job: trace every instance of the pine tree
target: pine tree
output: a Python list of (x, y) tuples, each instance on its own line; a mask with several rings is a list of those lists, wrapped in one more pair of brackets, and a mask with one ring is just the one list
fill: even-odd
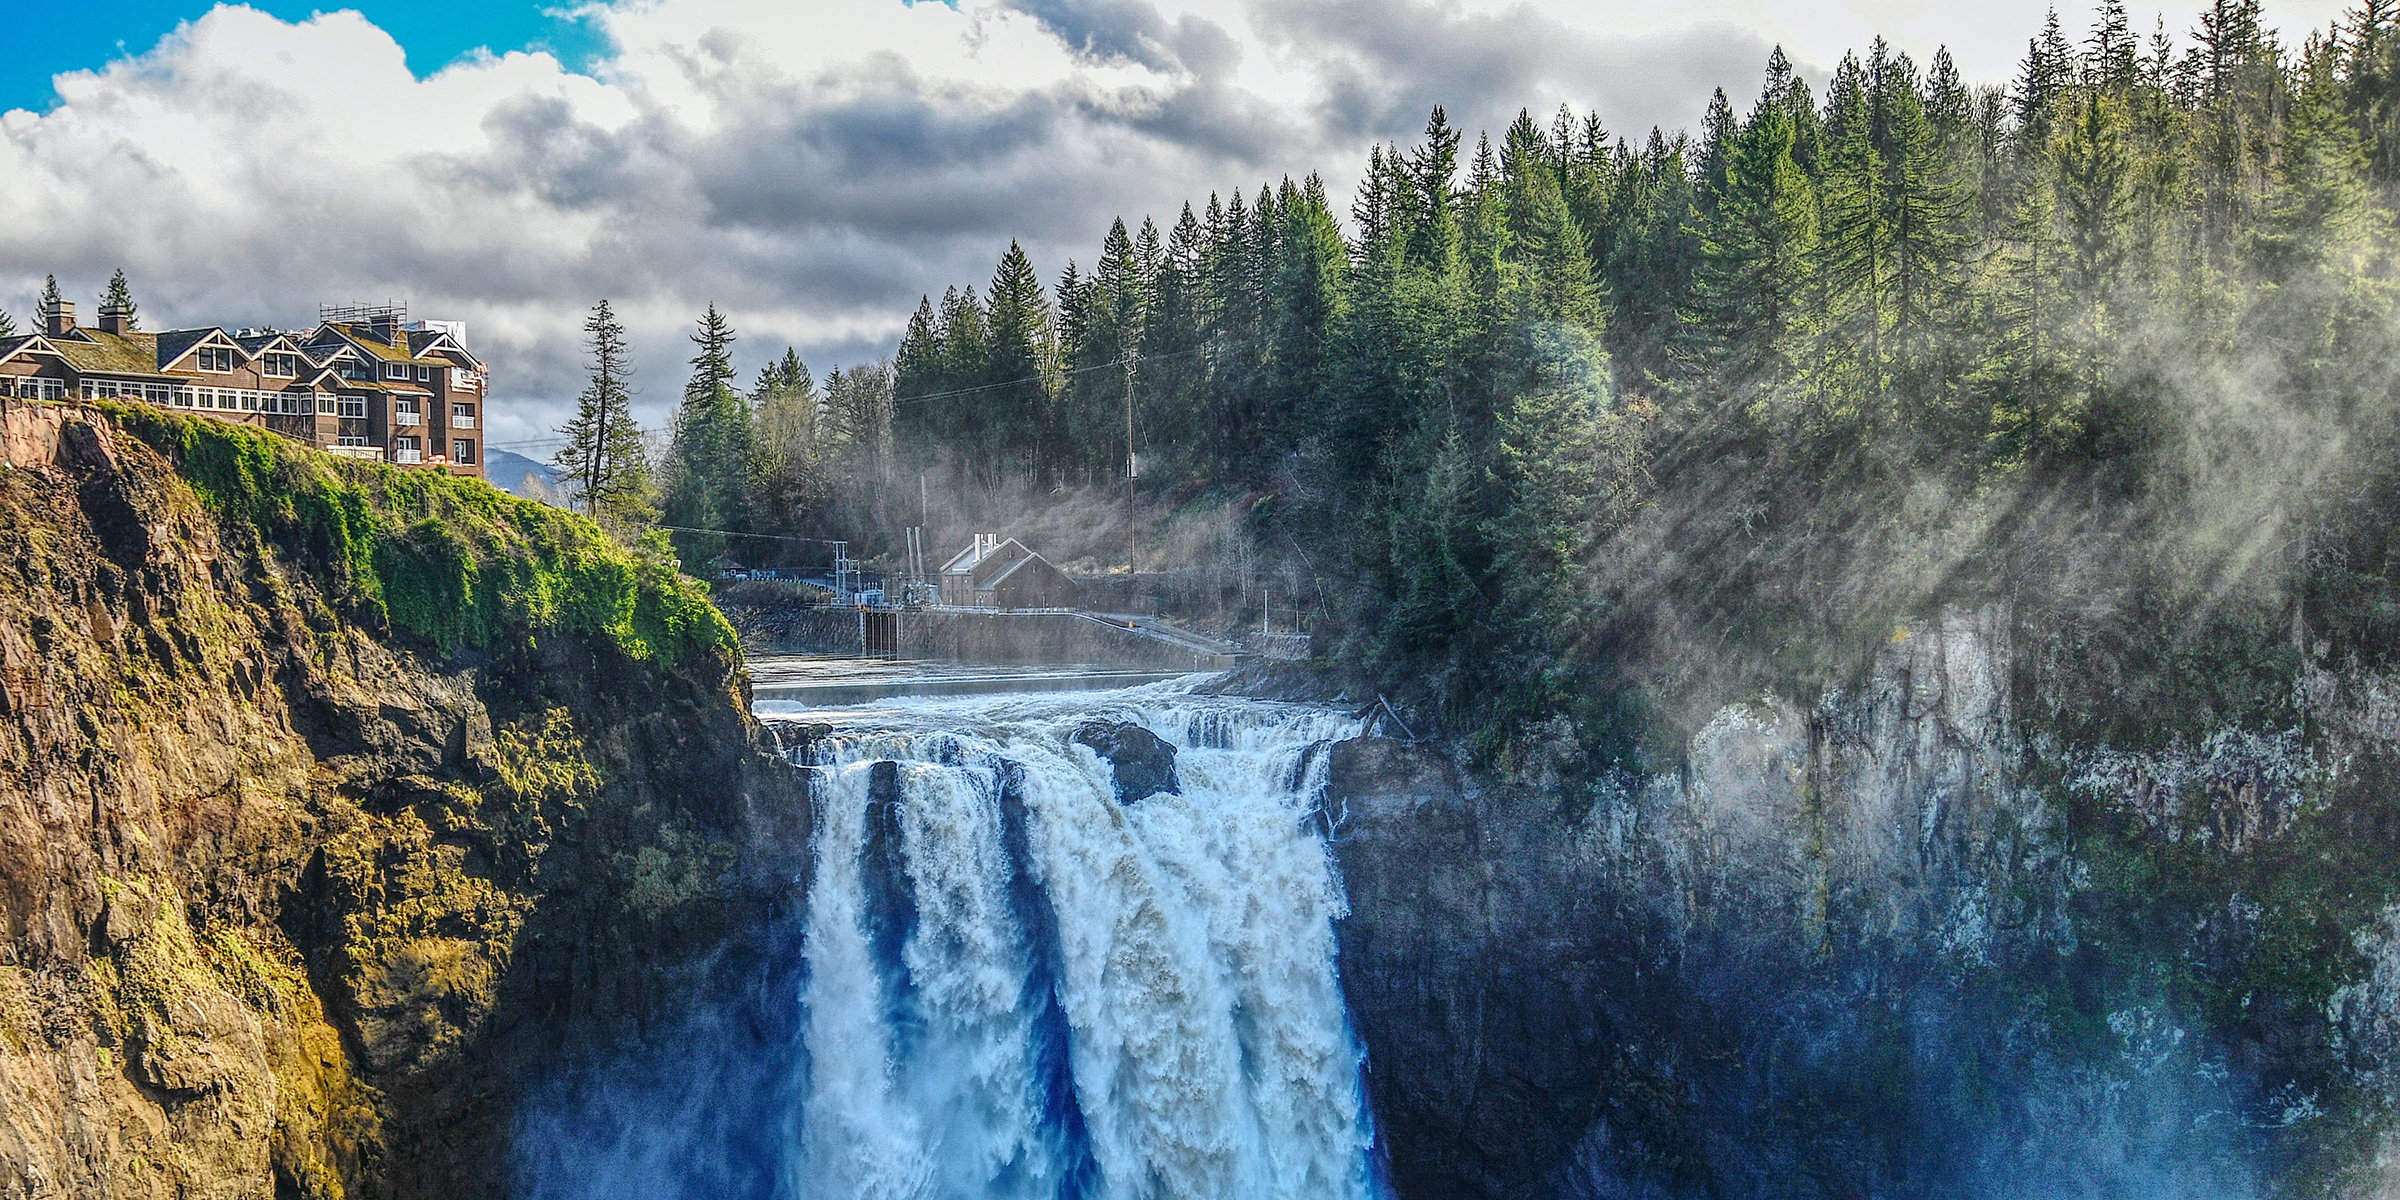
[(783, 357), (762, 369), (750, 397), (753, 428), (753, 461), (751, 475), (753, 526), (767, 531), (796, 530), (825, 499), (828, 490), (822, 462), (825, 450), (820, 398), (812, 374), (793, 348), (788, 347)]
[(1850, 401), (1878, 398), (1884, 390), (1889, 295), (1892, 276), (1882, 163), (1874, 142), (1874, 117), (1866, 67), (1853, 55), (1837, 66), (1826, 113), (1819, 271), (1823, 313), (1820, 331), (1819, 377)]
[(1784, 111), (1793, 128), (1793, 161), (1812, 179), (1816, 178), (1822, 139), (1822, 121), (1807, 83), (1796, 72), (1779, 44), (1770, 54), (1764, 95), (1773, 99)]
[(2087, 44), (2083, 74), (2086, 87), (2120, 99), (2129, 97), (2140, 82), (2139, 50), (2123, 0), (2103, 0), (2098, 20)]
[(64, 302), (63, 298), (54, 275), (46, 275), (45, 282), (36, 310), (36, 322), (45, 332)]
[(1290, 203), (1283, 206), (1279, 261), (1273, 289), (1278, 298), (1266, 357), (1272, 397), (1268, 423), (1280, 443), (1294, 444), (1304, 436), (1309, 404), (1329, 385), (1327, 354), (1336, 326), (1346, 317), (1349, 253), (1329, 206), (1321, 180), (1312, 173)]
[(2341, 73), (2346, 103), (2366, 142), (2372, 179), (2387, 185), (2400, 181), (2400, 0), (2360, 0), (2360, 6), (2347, 15), (2347, 60)]
[(1449, 124), (1443, 107), (1434, 107), (1424, 132), (1425, 141), (1407, 163), (1399, 216), (1405, 253), (1408, 261), (1439, 276), (1455, 273), (1460, 247), (1460, 227), (1455, 209), (1457, 160), (1460, 132)]
[(1734, 145), (1728, 167), (1726, 188), (1715, 215), (1702, 230), (1701, 263), (1695, 285), (1693, 325), (1704, 335), (1701, 351), (1711, 357), (1707, 372), (1720, 380), (1730, 394), (1745, 400), (1773, 390), (1796, 374), (1798, 357), (1807, 333), (1811, 262), (1817, 238), (1814, 190), (1792, 156), (1795, 135), (1790, 116), (1771, 90), (1760, 99)]
[(2065, 300), (2082, 314), (2075, 322), (2075, 353), (2087, 407), (2106, 385), (2105, 356), (2113, 340), (2110, 327), (2116, 288), (2128, 245), (2125, 226), (2131, 197), (2132, 167), (2124, 100), (2110, 92), (2088, 87), (2071, 109), (2054, 139), (2055, 185), (2058, 201), (2057, 218), (2065, 239)]
[(912, 425), (939, 431), (942, 441), (987, 482), (996, 423), (990, 410), (980, 402), (983, 392), (966, 390), (979, 387), (986, 381), (991, 350), (987, 314), (973, 286), (947, 288), (936, 317), (941, 369), (937, 391), (941, 398), (922, 401), (913, 398), (924, 393), (913, 392), (907, 411), (913, 414)]
[(103, 316), (115, 315), (121, 318), (127, 330), (137, 329), (138, 308), (132, 296), (128, 279), (121, 268), (112, 275), (99, 307), (99, 313)]
[(1041, 477), (1045, 447), (1061, 444), (1053, 441), (1055, 426), (1051, 403), (1058, 353), (1048, 297), (1022, 247), (1013, 241), (996, 268), (988, 290), (988, 350), (974, 404), (988, 414), (987, 443), (974, 458), (979, 476), (989, 486), (1006, 477), (1032, 479)]
[(554, 457), (557, 474), (570, 500), (580, 504), (588, 515), (622, 537), (631, 538), (633, 531), (653, 517), (651, 474), (642, 435), (631, 412), (630, 357), (623, 330), (606, 298), (596, 303), (584, 326), (590, 363), (588, 385), (579, 397), (576, 414), (559, 431), (566, 443)]
[(17, 329), (13, 318), (4, 310), (0, 310), (0, 340), (5, 340), (16, 336)]
[(736, 377), (729, 355), (736, 334), (712, 303), (698, 322), (691, 338), (697, 349), (672, 432), (669, 479), (662, 505), (665, 524), (682, 527), (673, 538), (685, 565), (696, 568), (726, 552), (727, 541), (720, 531), (736, 533), (748, 508), (747, 481), (754, 458), (748, 408), (732, 385)]
[(1919, 94), (1915, 69), (1906, 54), (1888, 54), (1879, 41), (1870, 63), (1872, 136), (1880, 166), (1880, 225), (1889, 238), (1893, 367), (1920, 407), (1939, 400), (1954, 374), (1952, 330), (1961, 313), (1959, 265), (1965, 254), (1961, 190), (1943, 155)]
[(1600, 543), (1632, 513), (1642, 471), (1628, 422), (1612, 417), (1597, 340), (1578, 326), (1548, 326), (1525, 343), (1531, 385), (1501, 410), (1488, 463), (1489, 516), (1481, 541), (1491, 549), (1489, 576), (1477, 590), (1498, 600), (1474, 632), (1475, 657), (1486, 670), (1511, 681), (1497, 697), (1511, 720), (1541, 718), (1565, 701), (1561, 664), (1575, 660), (1572, 643), (1597, 617), (1601, 596), (1588, 565)]
[(1597, 334), (1601, 324), (1600, 305), (1580, 231), (1576, 228), (1555, 176), (1542, 159), (1544, 144), (1521, 115), (1521, 129), (1512, 131), (1502, 168), (1502, 204), (1508, 235), (1505, 252), (1516, 268), (1509, 277), (1508, 316), (1517, 322), (1543, 326), (1565, 325)]
[(2028, 42), (2028, 52), (2012, 91), (2015, 132), (2021, 158), (2045, 153), (2055, 121), (2057, 103), (2071, 80), (2071, 55), (2054, 9), (2049, 12), (2042, 35)]
[(2371, 348), (2391, 346), (2395, 289), (2391, 248), (2396, 231), (2391, 208), (2373, 201), (2367, 139), (2344, 108), (2336, 47), (2327, 39), (2313, 36), (2302, 50), (2300, 83), (2290, 98), (2288, 129), (2266, 193), (2253, 252), (2265, 287), (2247, 321), (2258, 345), (2275, 348), (2299, 381), (2297, 391), (2318, 406), (2347, 409), (2362, 405), (2389, 405), (2389, 395), (2361, 393), (2356, 359)]
[(2038, 459), (2075, 435), (2080, 415), (2069, 407), (2072, 373), (2067, 315), (2056, 285), (2066, 270), (2067, 252), (2058, 231), (2056, 192), (2048, 160), (2039, 160), (2018, 176), (1994, 307), (1998, 329), (1992, 431), (2003, 458)]
[(939, 401), (914, 402), (949, 388), (939, 321), (929, 295), (924, 295), (906, 326), (896, 354), (894, 374), (896, 440), (919, 452), (930, 452), (942, 443), (944, 431), (937, 422), (948, 411)]
[(2269, 152), (2281, 89), (2279, 56), (2261, 28), (2259, 0), (2212, 0), (2196, 33), (2200, 96), (2196, 133), (2200, 144), (2198, 180), (2201, 189), (2204, 244), (2222, 263), (2238, 249), (2237, 243), (2255, 217), (2266, 182)]

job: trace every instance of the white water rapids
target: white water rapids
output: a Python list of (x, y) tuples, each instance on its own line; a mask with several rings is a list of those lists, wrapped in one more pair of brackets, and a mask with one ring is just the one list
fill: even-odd
[[(533, 1196), (769, 1196), (811, 1200), (1226, 1200), (1280, 1197), (1332, 1200), (1378, 1196), (1361, 1066), (1336, 979), (1333, 922), (1344, 913), (1339, 884), (1312, 814), (1323, 785), (1323, 742), (1358, 733), (1355, 721), (1311, 708), (1189, 695), (1171, 683), (1110, 693), (905, 700), (804, 714), (836, 730), (814, 746), (814, 859), (794, 964), (750, 1003), (797, 1003), (788, 1022), (704, 1018), (680, 1037), (743, 1044), (742, 1050), (649, 1064), (526, 1123), (519, 1190)], [(1093, 720), (1138, 723), (1175, 747), (1180, 792), (1119, 804), (1110, 763), (1072, 739)]]

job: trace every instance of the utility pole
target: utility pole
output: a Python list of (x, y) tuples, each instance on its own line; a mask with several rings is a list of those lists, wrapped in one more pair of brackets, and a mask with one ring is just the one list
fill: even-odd
[(1136, 570), (1137, 538), (1135, 528), (1135, 480), (1138, 474), (1138, 464), (1134, 448), (1134, 358), (1129, 354), (1125, 361), (1125, 404), (1126, 430), (1125, 434), (1128, 535), (1128, 582), (1127, 603), (1130, 610)]

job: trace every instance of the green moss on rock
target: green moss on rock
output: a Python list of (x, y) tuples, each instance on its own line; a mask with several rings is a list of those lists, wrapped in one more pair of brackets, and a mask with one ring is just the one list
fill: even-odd
[(737, 653), (738, 639), (698, 582), (680, 574), (662, 537), (653, 537), (628, 550), (583, 517), (510, 495), (477, 479), (327, 456), (263, 430), (141, 406), (101, 404), (117, 425), (167, 456), (204, 504), (231, 528), (252, 528), (261, 539), (315, 560), (345, 599), (446, 650), (524, 644), (549, 629), (602, 637), (632, 659), (672, 661), (685, 654)]

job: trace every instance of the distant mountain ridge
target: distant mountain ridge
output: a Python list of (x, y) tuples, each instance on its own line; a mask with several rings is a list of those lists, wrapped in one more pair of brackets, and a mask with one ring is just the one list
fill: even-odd
[[(554, 469), (549, 465), (506, 450), (491, 449), (487, 451), (485, 466), (487, 479), (493, 484), (520, 497), (548, 500), (555, 493), (557, 483)], [(537, 494), (536, 490), (527, 486), (526, 479), (529, 475), (538, 480), (551, 495)]]

